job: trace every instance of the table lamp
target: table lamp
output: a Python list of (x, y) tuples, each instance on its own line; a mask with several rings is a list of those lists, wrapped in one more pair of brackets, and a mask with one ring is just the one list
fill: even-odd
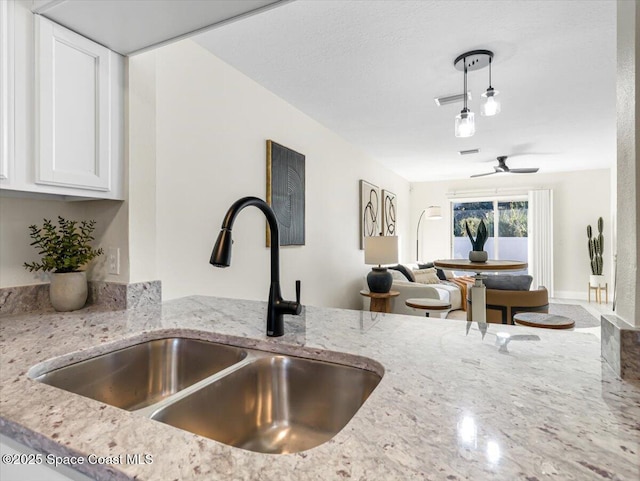
[(364, 238), (365, 264), (372, 265), (377, 265), (377, 267), (373, 267), (371, 272), (367, 276), (367, 281), (370, 292), (375, 293), (387, 293), (390, 291), (393, 279), (392, 275), (388, 271), (386, 267), (382, 267), (383, 264), (392, 264), (398, 262), (398, 236), (376, 236)]

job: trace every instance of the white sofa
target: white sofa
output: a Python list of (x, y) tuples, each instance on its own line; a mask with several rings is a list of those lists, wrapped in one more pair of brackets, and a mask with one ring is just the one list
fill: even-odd
[[(447, 301), (451, 304), (451, 310), (462, 309), (462, 298), (460, 288), (444, 284), (423, 284), (406, 280), (403, 274), (396, 271), (390, 270), (394, 278), (391, 290), (400, 291), (399, 296), (391, 298), (391, 313), (420, 316), (423, 317), (427, 316), (425, 310), (411, 308), (405, 305), (405, 301), (410, 298), (429, 298)], [(363, 305), (363, 310), (370, 310), (370, 299), (362, 295)], [(446, 311), (441, 314), (430, 313), (431, 317), (446, 317)], [(368, 290), (365, 277), (363, 287)]]

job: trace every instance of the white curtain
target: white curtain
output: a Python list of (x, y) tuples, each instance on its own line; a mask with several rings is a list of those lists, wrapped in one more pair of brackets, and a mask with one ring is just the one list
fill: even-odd
[(528, 194), (528, 241), (529, 272), (533, 278), (532, 289), (543, 285), (547, 289), (550, 297), (554, 297), (553, 273), (553, 192), (549, 189), (542, 190), (531, 190)]

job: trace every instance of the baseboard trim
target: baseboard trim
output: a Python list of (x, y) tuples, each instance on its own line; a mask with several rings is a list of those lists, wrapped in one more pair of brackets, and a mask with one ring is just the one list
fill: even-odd
[(587, 301), (588, 300), (586, 292), (580, 291), (561, 291), (555, 290), (553, 298), (562, 299), (571, 299)]

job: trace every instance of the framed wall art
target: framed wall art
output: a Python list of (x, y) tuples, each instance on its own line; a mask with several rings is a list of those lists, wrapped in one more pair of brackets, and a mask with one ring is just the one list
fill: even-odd
[(382, 205), (383, 209), (382, 216), (382, 231), (385, 236), (397, 236), (397, 198), (395, 194), (387, 190), (382, 190)]
[[(271, 140), (267, 140), (267, 202), (274, 210), (278, 223), (281, 246), (298, 245), (305, 245), (305, 156)], [(267, 224), (266, 233), (266, 244), (269, 248), (271, 244), (271, 233)]]
[(360, 179), (360, 249), (364, 249), (364, 238), (379, 235), (381, 231), (380, 216), (380, 192), (379, 187)]

